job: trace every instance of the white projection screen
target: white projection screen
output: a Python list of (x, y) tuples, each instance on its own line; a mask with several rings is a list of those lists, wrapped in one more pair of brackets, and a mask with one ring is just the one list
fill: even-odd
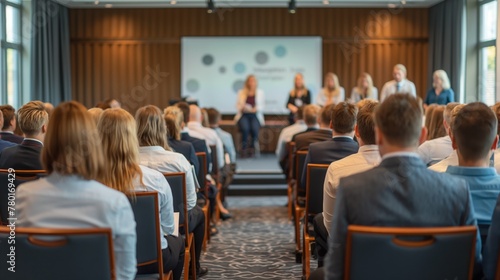
[(306, 87), (312, 92), (312, 101), (322, 86), (322, 42), (320, 37), (183, 37), (181, 43), (181, 97), (197, 100), (200, 107), (214, 107), (224, 114), (236, 114), (237, 93), (242, 87), (247, 76), (251, 74), (255, 75), (258, 81), (258, 87), (264, 91), (265, 99), (264, 114), (287, 114), (286, 104), (289, 92), (293, 87), (293, 81), (295, 74), (300, 72), (304, 75)]

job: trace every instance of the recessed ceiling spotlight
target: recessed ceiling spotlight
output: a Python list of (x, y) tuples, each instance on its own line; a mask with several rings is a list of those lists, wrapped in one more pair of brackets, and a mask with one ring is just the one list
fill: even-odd
[(174, 5), (178, 2), (174, 0), (170, 1), (171, 6), (172, 5)]
[(208, 5), (207, 13), (211, 13), (215, 12), (216, 8), (214, 3), (213, 0), (208, 0), (207, 7)]
[(93, 2), (95, 3), (93, 4), (98, 5), (99, 3), (99, 1), (97, 0)]
[(111, 8), (114, 6), (111, 4), (105, 4), (104, 7), (107, 8)]
[(323, 0), (323, 4), (325, 5), (329, 5), (329, 0)]
[(397, 8), (397, 5), (392, 3), (390, 3), (389, 5), (388, 3), (388, 8), (392, 9)]
[(402, 5), (406, 5), (406, 0), (402, 0), (401, 3)]
[(296, 12), (296, 1), (294, 0), (290, 0), (288, 8), (289, 13), (291, 14), (295, 14)]

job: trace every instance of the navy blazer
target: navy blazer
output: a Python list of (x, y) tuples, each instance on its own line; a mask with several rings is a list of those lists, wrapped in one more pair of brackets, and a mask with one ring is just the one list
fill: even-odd
[[(168, 142), (169, 146), (174, 150), (172, 151), (183, 154), (186, 159), (194, 166), (196, 174), (200, 175), (200, 167), (196, 154), (195, 150), (193, 146), (190, 142), (168, 138)], [(200, 178), (198, 176), (198, 182)]]
[(337, 160), (342, 159), (350, 155), (358, 152), (359, 148), (358, 143), (349, 137), (338, 137), (336, 138), (331, 138), (330, 140), (314, 143), (309, 146), (308, 153), (306, 157), (302, 174), (300, 189), (305, 192), (306, 181), (307, 167), (307, 163), (322, 164), (329, 164)]
[(205, 152), (205, 153), (207, 157), (207, 168), (209, 174), (210, 172), (210, 163), (211, 155), (208, 150), (205, 140), (197, 138), (191, 136), (186, 132), (181, 132), (181, 139), (182, 141), (186, 141), (192, 144), (194, 148), (195, 152)]
[(24, 138), (15, 134), (6, 132), (0, 132), (1, 139), (3, 139), (3, 140), (18, 144), (21, 144), (24, 139)]
[(43, 145), (39, 142), (25, 139), (21, 144), (10, 147), (3, 150), (0, 154), (0, 168), (5, 169), (11, 168), (19, 170), (43, 170), (40, 157)]
[[(382, 226), (393, 227), (439, 227), (473, 225), (477, 227), (467, 182), (462, 179), (447, 174), (430, 171), (421, 159), (417, 156), (399, 156), (385, 159), (376, 167), (367, 171), (340, 179), (334, 211), (333, 222), (328, 243), (329, 248), (325, 264), (326, 279), (343, 279), (344, 267), (344, 257), (348, 225)], [(476, 265), (481, 263), (481, 242), (478, 231), (476, 250)]]
[(500, 248), (500, 196), (499, 196), (493, 213), (491, 226), (490, 226), (488, 235), (484, 249), (483, 255), (484, 257), (483, 265), (484, 269), (484, 275), (487, 280), (491, 280), (495, 279), (495, 274), (497, 269), (498, 259)]

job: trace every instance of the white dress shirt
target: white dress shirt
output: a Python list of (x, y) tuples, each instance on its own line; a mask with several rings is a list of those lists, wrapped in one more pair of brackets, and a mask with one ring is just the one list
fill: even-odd
[(163, 173), (166, 172), (184, 172), (186, 177), (186, 190), (188, 209), (189, 211), (196, 206), (197, 197), (196, 192), (196, 185), (194, 173), (192, 166), (182, 154), (165, 150), (165, 149), (159, 146), (144, 146), (139, 148), (139, 154), (140, 164)]
[(223, 144), (221, 140), (217, 134), (214, 130), (206, 127), (203, 127), (201, 123), (192, 121), (187, 124), (189, 136), (196, 137), (190, 133), (194, 132), (198, 133), (204, 136), (200, 139), (204, 139), (208, 145), (215, 145), (217, 150), (217, 157), (219, 168), (223, 167), (225, 162), (224, 159), (224, 155)]
[(323, 210), (323, 219), (325, 227), (329, 233), (332, 226), (333, 212), (335, 207), (336, 193), (339, 183), (340, 178), (359, 173), (370, 169), (376, 166), (380, 163), (381, 159), (377, 145), (365, 145), (360, 147), (358, 153), (351, 155), (339, 160), (332, 162), (329, 167), (325, 178), (324, 185)]
[(28, 227), (57, 228), (111, 228), (112, 232), (117, 279), (134, 279), (136, 272), (136, 224), (131, 206), (126, 196), (122, 193), (93, 180), (87, 180), (75, 175), (62, 175), (54, 172), (46, 177), (20, 185), (17, 189), (16, 197), (18, 218), (17, 222), (19, 226)]
[(143, 186), (140, 183), (137, 177), (135, 187), (136, 191), (154, 191), (158, 192), (159, 213), (160, 219), (161, 243), (162, 249), (168, 248), (168, 241), (163, 237), (165, 234), (170, 235), (174, 233), (175, 224), (174, 220), (173, 199), (171, 189), (168, 182), (162, 173), (144, 166), (140, 165), (143, 175), (142, 180)]
[(444, 159), (450, 155), (453, 151), (451, 139), (448, 135), (444, 137), (442, 137), (426, 141), (420, 145), (417, 152), (422, 159), (426, 165), (434, 164)]
[(451, 154), (447, 157), (441, 161), (429, 167), (428, 169), (431, 170), (442, 173), (446, 172), (448, 166), (458, 166), (459, 164), (458, 159), (458, 155), (456, 150), (453, 150)]
[(223, 145), (225, 148), (229, 156), (230, 160), (232, 163), (236, 162), (236, 152), (234, 143), (233, 138), (231, 134), (223, 130), (219, 127), (215, 127), (217, 128), (213, 128), (213, 129), (217, 134), (223, 143)]
[(282, 129), (278, 139), (276, 150), (275, 152), (279, 160), (281, 160), (285, 157), (286, 153), (286, 143), (290, 142), (295, 134), (306, 131), (307, 127), (307, 126), (303, 120), (298, 120), (297, 122), (293, 124)]
[[(327, 104), (328, 98), (326, 94), (326, 91), (323, 87), (316, 98), (316, 104), (323, 107), (330, 104)], [(339, 95), (332, 98), (331, 104), (337, 104), (345, 100), (345, 89), (342, 87), (340, 87), (340, 91)]]
[(403, 79), (399, 84), (399, 92), (398, 89), (398, 83), (394, 80), (388, 81), (390, 82), (385, 83), (381, 91), (381, 98), (380, 100), (381, 102), (390, 95), (395, 93), (397, 92), (404, 93), (408, 93), (412, 95), (414, 97), (416, 97), (416, 88), (414, 83), (406, 79)]

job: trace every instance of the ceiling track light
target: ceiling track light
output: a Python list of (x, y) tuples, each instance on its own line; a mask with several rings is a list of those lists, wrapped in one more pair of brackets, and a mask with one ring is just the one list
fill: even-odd
[(291, 14), (295, 14), (296, 12), (296, 0), (290, 0), (288, 7), (288, 12)]
[(208, 14), (215, 12), (216, 8), (214, 3), (213, 0), (208, 0), (207, 6), (208, 10), (207, 8), (207, 13), (210, 13)]

